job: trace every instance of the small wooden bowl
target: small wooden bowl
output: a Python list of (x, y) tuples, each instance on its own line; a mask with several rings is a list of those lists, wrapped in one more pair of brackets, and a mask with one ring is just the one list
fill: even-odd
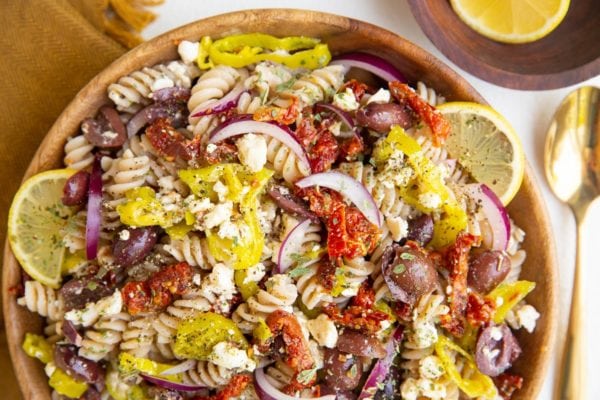
[[(221, 15), (192, 23), (167, 33), (139, 46), (117, 60), (82, 89), (53, 125), (34, 157), (26, 173), (25, 179), (41, 171), (61, 166), (64, 145), (67, 137), (77, 133), (82, 119), (94, 115), (99, 107), (107, 102), (106, 89), (110, 83), (135, 70), (177, 57), (175, 44), (184, 39), (196, 40), (205, 35), (217, 37), (244, 32), (263, 32), (279, 36), (302, 35), (319, 37), (328, 43), (334, 53), (356, 50), (365, 50), (377, 53), (393, 62), (411, 81), (422, 80), (449, 99), (484, 102), (480, 95), (460, 76), (430, 54), (395, 34), (367, 23), (339, 16), (307, 11), (277, 9), (245, 11)], [(523, 277), (537, 282), (537, 289), (527, 298), (542, 314), (535, 333), (520, 335), (524, 353), (514, 370), (525, 378), (524, 387), (515, 398), (520, 399), (535, 398), (543, 382), (554, 340), (557, 311), (555, 255), (550, 227), (543, 202), (534, 180), (531, 170), (527, 168), (522, 188), (510, 206), (510, 212), (515, 221), (526, 230), (529, 238), (524, 244), (529, 257), (523, 271)], [(9, 347), (20, 386), (26, 399), (50, 399), (50, 393), (41, 363), (25, 355), (20, 348), (25, 332), (41, 332), (42, 320), (17, 304), (8, 289), (21, 281), (20, 267), (6, 242), (4, 257), (3, 280), (3, 301)]]
[(544, 90), (565, 87), (585, 80), (600, 74), (600, 5), (600, 0), (572, 0), (566, 17), (556, 29), (546, 37), (534, 42), (523, 44), (508, 44), (496, 42), (477, 33), (459, 19), (447, 0), (408, 0), (413, 14), (425, 33), (438, 49), (461, 68), (485, 80), (508, 88), (526, 90)]

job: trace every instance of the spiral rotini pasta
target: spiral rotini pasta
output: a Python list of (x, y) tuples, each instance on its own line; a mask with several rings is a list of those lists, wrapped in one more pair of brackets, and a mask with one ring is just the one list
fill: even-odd
[(24, 296), (18, 299), (18, 304), (26, 307), (32, 312), (36, 313), (53, 321), (57, 321), (63, 318), (64, 314), (64, 306), (62, 298), (56, 290), (46, 286), (36, 281), (30, 280), (25, 282), (24, 287)]
[(189, 233), (181, 239), (170, 239), (168, 244), (163, 245), (164, 251), (173, 256), (178, 261), (185, 261), (191, 266), (206, 270), (213, 268), (216, 263), (216, 261), (211, 255), (205, 238), (196, 233)]
[(435, 90), (430, 87), (426, 86), (423, 82), (419, 81), (417, 84), (416, 91), (419, 96), (428, 103), (433, 106), (437, 106), (446, 102), (446, 99), (442, 96), (438, 94)]
[(232, 316), (233, 321), (239, 326), (242, 332), (249, 333), (255, 328), (260, 319), (264, 319), (272, 312), (279, 309), (291, 311), (291, 307), (296, 299), (297, 295), (297, 290), (290, 278), (284, 275), (276, 275), (268, 280), (266, 290), (262, 289), (255, 295), (248, 299), (247, 303), (242, 303), (234, 312)]
[(122, 333), (120, 345), (121, 350), (132, 354), (137, 357), (146, 357), (149, 353), (152, 347), (156, 333), (153, 324), (155, 317), (156, 316), (150, 315), (135, 318), (128, 322), (126, 329)]
[(122, 198), (127, 191), (141, 186), (145, 183), (146, 177), (150, 169), (150, 160), (148, 156), (142, 156), (136, 157), (131, 150), (126, 150), (121, 158), (114, 160), (115, 168), (112, 174), (112, 180), (106, 187), (106, 192), (114, 198)]
[(121, 341), (123, 332), (127, 330), (128, 323), (132, 317), (127, 313), (123, 312), (118, 314), (109, 316), (104, 316), (94, 324), (92, 328), (85, 330), (84, 336), (81, 347), (79, 351), (79, 355), (88, 359), (95, 361), (106, 359), (110, 354), (114, 350), (118, 347)]
[(344, 67), (339, 65), (332, 65), (314, 70), (294, 81), (290, 88), (279, 92), (277, 98), (273, 100), (275, 104), (281, 107), (288, 107), (292, 98), (298, 98), (303, 106), (307, 106), (312, 105), (320, 101), (329, 100), (341, 86), (344, 80)]
[(227, 384), (233, 375), (233, 371), (229, 369), (217, 365), (208, 361), (198, 361), (194, 368), (188, 370), (183, 373), (183, 379), (184, 383), (212, 388), (216, 388)]
[(68, 139), (64, 148), (65, 156), (63, 160), (66, 167), (77, 170), (81, 170), (91, 166), (94, 160), (94, 155), (91, 153), (94, 147), (82, 134)]
[(167, 64), (159, 64), (152, 67), (145, 67), (141, 70), (120, 78), (117, 83), (109, 84), (108, 91), (108, 96), (114, 103), (119, 111), (133, 113), (151, 102), (150, 97), (152, 92), (163, 87), (180, 86), (186, 88), (191, 87), (192, 80), (199, 75), (199, 71), (197, 67), (193, 65), (188, 65), (179, 61), (174, 61)]

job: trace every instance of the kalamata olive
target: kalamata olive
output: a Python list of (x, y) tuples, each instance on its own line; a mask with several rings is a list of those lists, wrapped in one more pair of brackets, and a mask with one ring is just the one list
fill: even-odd
[(433, 230), (434, 226), (432, 216), (424, 214), (414, 219), (409, 221), (409, 223), (407, 239), (415, 241), (422, 246), (426, 246), (433, 238)]
[(122, 146), (127, 138), (127, 133), (124, 125), (115, 109), (104, 105), (100, 110), (96, 118), (86, 118), (81, 125), (81, 129), (85, 137), (91, 144), (101, 148), (116, 148)]
[(432, 261), (425, 252), (419, 249), (408, 246), (401, 246), (397, 244), (391, 244), (384, 252), (381, 263), (381, 267), (384, 278), (394, 300), (403, 302), (412, 305), (422, 296), (433, 291), (438, 283), (438, 277)]
[(318, 223), (320, 221), (318, 216), (309, 209), (308, 205), (299, 198), (291, 193), (287, 189), (280, 186), (273, 186), (268, 191), (269, 196), (284, 210), (296, 216), (310, 219), (314, 222)]
[(152, 227), (130, 228), (126, 228), (121, 230), (113, 247), (113, 255), (116, 264), (126, 267), (133, 265), (141, 261), (150, 253), (157, 241), (158, 235), (158, 231), (157, 227), (151, 226)]
[(323, 396), (332, 395), (336, 395), (336, 400), (356, 400), (357, 396), (355, 393), (349, 390), (337, 390), (325, 384), (320, 384), (320, 395)]
[(411, 127), (414, 122), (412, 115), (409, 109), (403, 105), (392, 103), (387, 103), (383, 104), (377, 103), (370, 103), (365, 107), (358, 110), (356, 116), (357, 124), (375, 131), (383, 133), (387, 133), (393, 125), (399, 125), (406, 129)]
[(497, 286), (505, 279), (509, 272), (511, 267), (510, 260), (503, 252), (497, 251), (482, 251), (484, 252), (474, 253), (470, 256), (468, 278), (468, 285), (476, 291), (483, 294), (487, 294)]
[(152, 399), (159, 400), (182, 400), (185, 398), (181, 394), (174, 390), (153, 386), (148, 389), (148, 394)]
[(102, 398), (100, 391), (93, 387), (89, 387), (87, 390), (79, 400), (101, 400)]
[(79, 347), (81, 347), (82, 342), (83, 338), (75, 326), (72, 321), (65, 319), (62, 324), (62, 331), (64, 335), (68, 342)]
[(97, 363), (93, 361), (77, 355), (77, 347), (72, 345), (65, 345), (59, 344), (55, 346), (54, 353), (54, 361), (58, 367), (77, 379), (92, 384), (99, 382), (103, 382), (105, 374), (104, 369)]
[(106, 282), (100, 278), (92, 277), (82, 277), (78, 278), (74, 278), (67, 282), (61, 287), (60, 292), (63, 298), (65, 310), (68, 311), (75, 309), (81, 309), (85, 307), (87, 303), (94, 302), (113, 293), (114, 288)]
[(475, 358), (477, 366), (481, 372), (492, 377), (498, 376), (506, 370), (511, 367), (513, 362), (519, 357), (522, 351), (510, 328), (504, 324), (497, 326), (490, 326), (482, 330), (478, 338), (476, 345)]
[(364, 334), (355, 330), (345, 329), (338, 338), (337, 347), (340, 351), (358, 356), (373, 358), (384, 358), (387, 354), (385, 348), (378, 339)]
[(325, 383), (334, 390), (353, 390), (358, 386), (363, 370), (362, 360), (358, 357), (350, 354), (341, 352), (337, 349), (332, 349), (326, 348), (324, 358)]
[(63, 190), (62, 202), (64, 205), (71, 206), (81, 205), (85, 203), (87, 199), (89, 184), (89, 173), (85, 171), (78, 171), (66, 180)]

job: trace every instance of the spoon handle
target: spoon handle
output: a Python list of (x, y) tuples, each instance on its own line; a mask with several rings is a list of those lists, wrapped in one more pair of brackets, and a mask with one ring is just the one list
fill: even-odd
[(563, 358), (563, 372), (560, 390), (561, 395), (560, 400), (586, 400), (585, 348), (585, 329), (583, 309), (582, 276), (583, 238), (582, 219), (577, 222), (577, 239), (576, 260), (569, 323)]

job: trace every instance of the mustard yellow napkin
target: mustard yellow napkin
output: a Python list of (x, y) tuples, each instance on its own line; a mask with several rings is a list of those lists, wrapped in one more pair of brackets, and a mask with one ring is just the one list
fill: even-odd
[[(24, 172), (39, 144), (54, 121), (77, 92), (95, 75), (129, 48), (137, 45), (141, 40), (138, 32), (154, 19), (154, 14), (146, 10), (144, 6), (160, 4), (163, 0), (2, 0), (0, 7), (0, 243), (4, 244), (7, 215), (14, 194), (18, 188)], [(0, 397), (8, 399), (20, 399), (20, 394), (11, 368), (6, 347), (0, 308), (0, 387), (2, 391)]]

